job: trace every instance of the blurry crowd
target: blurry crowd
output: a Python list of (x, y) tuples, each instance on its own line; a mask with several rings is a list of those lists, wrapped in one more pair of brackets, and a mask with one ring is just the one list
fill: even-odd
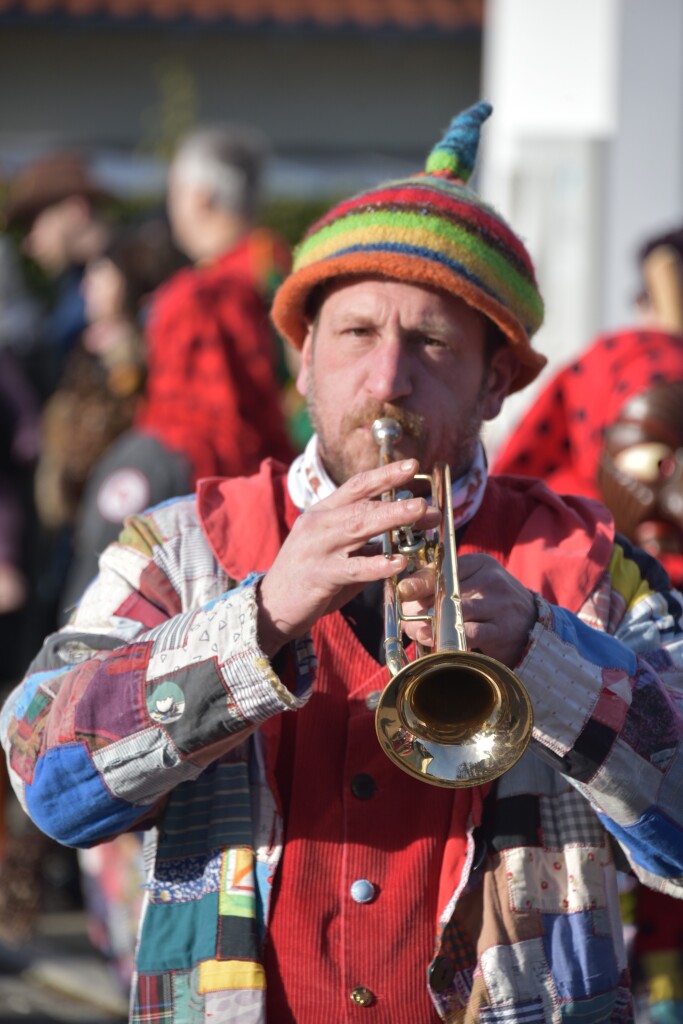
[[(193, 489), (199, 477), (250, 474), (267, 456), (289, 462), (301, 444), (301, 424), (292, 422), (291, 381), (297, 368), (285, 358), (268, 320), (271, 296), (291, 264), (287, 242), (259, 222), (262, 178), (267, 152), (262, 137), (243, 126), (200, 127), (181, 141), (171, 161), (163, 209), (126, 218), (97, 180), (84, 153), (53, 152), (26, 166), (8, 183), (0, 241), (0, 701), (24, 672), (47, 634), (68, 620), (71, 609), (96, 572), (99, 553), (117, 536), (127, 516)], [(92, 939), (114, 966), (124, 987), (129, 975), (142, 872), (140, 841), (134, 835), (78, 856), (58, 850), (32, 829), (9, 800), (4, 765), (0, 765), (0, 915), (2, 937), (26, 935), (45, 899), (77, 906), (85, 900)]]

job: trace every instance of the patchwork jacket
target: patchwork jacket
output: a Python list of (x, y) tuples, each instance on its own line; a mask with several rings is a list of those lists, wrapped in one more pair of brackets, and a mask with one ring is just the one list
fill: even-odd
[[(200, 496), (171, 501), (129, 521), (119, 540), (101, 557), (100, 570), (68, 626), (52, 636), (2, 710), (0, 730), (15, 791), (38, 827), (64, 844), (87, 847), (128, 829), (148, 829), (150, 864), (131, 1013), (135, 1024), (186, 1024), (213, 1021), (265, 1022), (265, 979), (259, 951), (268, 919), (270, 889), (282, 849), (282, 826), (264, 768), (264, 726), (282, 713), (294, 713), (306, 703), (319, 671), (310, 637), (295, 644), (287, 686), (257, 645), (255, 578), (246, 569), (266, 569), (282, 538), (276, 522), (284, 516), (281, 478), (269, 470), (250, 481), (209, 486)], [(442, 1020), (496, 1022), (629, 1021), (632, 1012), (616, 885), (616, 867), (630, 867), (648, 886), (683, 896), (683, 666), (682, 601), (655, 562), (619, 541), (586, 503), (568, 504), (537, 484), (489, 480), (488, 507), (508, 513), (490, 550), (537, 593), (539, 618), (516, 672), (529, 691), (535, 710), (534, 740), (518, 764), (501, 778), (477, 829), (470, 823), (464, 869), (440, 905), (434, 948), (423, 951), (432, 1002)], [(465, 550), (483, 550), (476, 526), (466, 534)], [(562, 533), (569, 546), (552, 549), (543, 538)]]

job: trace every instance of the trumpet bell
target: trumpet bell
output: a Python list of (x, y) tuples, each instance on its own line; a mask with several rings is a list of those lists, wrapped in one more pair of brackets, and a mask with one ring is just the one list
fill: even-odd
[(424, 782), (447, 788), (465, 788), (487, 783), (505, 773), (521, 757), (531, 738), (533, 712), (527, 692), (515, 675), (503, 664), (478, 652), (444, 651), (425, 655), (405, 665), (389, 682), (382, 693), (376, 711), (375, 723), (378, 739), (387, 756), (402, 770)]

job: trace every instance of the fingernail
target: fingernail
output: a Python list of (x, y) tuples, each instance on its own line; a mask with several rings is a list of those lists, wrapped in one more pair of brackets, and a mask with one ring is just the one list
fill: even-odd
[(412, 469), (414, 464), (412, 460), (405, 460), (400, 464), (400, 468), (405, 471)]

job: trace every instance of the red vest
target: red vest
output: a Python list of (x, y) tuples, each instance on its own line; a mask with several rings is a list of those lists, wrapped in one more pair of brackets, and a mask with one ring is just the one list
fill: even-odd
[[(367, 697), (387, 684), (387, 673), (362, 646), (340, 613), (322, 618), (312, 630), (319, 668), (313, 695), (303, 710), (271, 720), (264, 728), (271, 781), (285, 812), (285, 846), (274, 889), (265, 955), (269, 1020), (312, 1024), (352, 1018), (351, 994), (359, 985), (373, 994), (373, 1019), (381, 1024), (395, 1024), (397, 1006), (403, 1020), (439, 1021), (428, 995), (425, 970), (437, 935), (439, 916), (459, 885), (468, 852), (467, 830), (479, 822), (483, 790), (443, 790), (408, 777), (388, 760), (378, 745)], [(607, 514), (585, 500), (564, 502), (542, 486), (520, 479), (490, 480), (482, 507), (468, 529), (460, 551), (488, 551), (525, 582), (554, 602), (576, 610), (595, 587), (610, 555), (612, 537)], [(201, 482), (199, 498), (201, 521), (218, 560), (234, 579), (269, 567), (298, 512), (289, 499), (283, 469), (267, 462), (257, 476), (239, 480)], [(372, 885), (369, 902), (354, 901), (352, 886), (361, 882)], [(371, 781), (371, 796), (358, 796), (358, 778)]]

